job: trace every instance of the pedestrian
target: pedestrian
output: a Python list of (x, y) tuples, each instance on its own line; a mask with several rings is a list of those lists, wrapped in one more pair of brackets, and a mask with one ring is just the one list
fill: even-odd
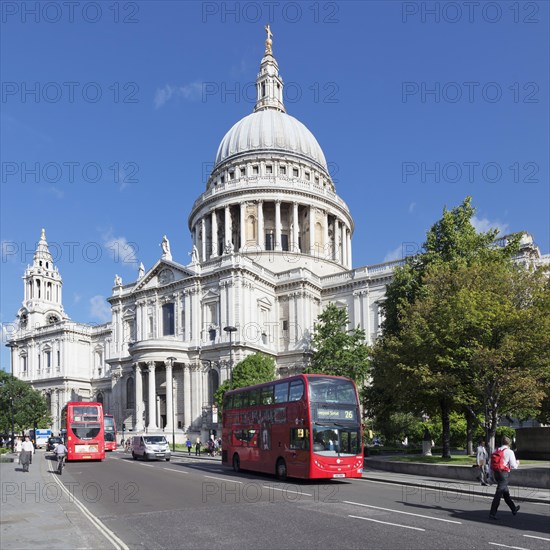
[(201, 452), (201, 442), (200, 437), (197, 437), (196, 441), (195, 450), (195, 455), (198, 456), (196, 455), (200, 456)]
[(516, 458), (514, 453), (510, 448), (511, 441), (508, 437), (504, 436), (501, 441), (501, 446), (491, 454), (491, 468), (497, 487), (492, 503), (490, 513), (490, 519), (497, 520), (496, 515), (502, 496), (514, 515), (516, 515), (521, 506), (515, 504), (512, 500), (509, 492), (508, 481), (511, 469), (517, 469), (519, 466), (519, 462)]
[(479, 475), (478, 479), (481, 483), (481, 485), (486, 486), (488, 485), (487, 473), (488, 467), (488, 453), (485, 444), (485, 440), (482, 438), (480, 438), (476, 453), (476, 463), (479, 469)]
[(32, 462), (32, 455), (34, 452), (34, 447), (30, 439), (27, 435), (24, 442), (22, 443), (20, 457), (20, 463), (23, 467), (23, 472), (29, 472), (29, 466)]
[(191, 455), (192, 443), (190, 438), (188, 437), (187, 436), (186, 445), (188, 450), (188, 454), (189, 456)]
[(21, 437), (17, 437), (15, 441), (14, 452), (18, 455), (17, 460), (19, 464), (20, 462), (20, 455), (22, 448), (22, 442)]

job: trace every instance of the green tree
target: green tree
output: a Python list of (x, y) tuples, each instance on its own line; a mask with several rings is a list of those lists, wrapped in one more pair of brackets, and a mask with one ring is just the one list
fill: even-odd
[[(458, 326), (445, 325), (445, 319), (454, 306), (450, 303), (445, 304), (450, 310), (435, 307), (440, 296), (435, 288), (429, 289), (426, 281), (441, 268), (454, 279), (457, 272), (478, 264), (498, 262), (508, 265), (518, 249), (519, 235), (501, 247), (494, 247), (497, 230), (479, 234), (470, 221), (476, 211), (471, 204), (471, 198), (467, 197), (461, 205), (450, 210), (444, 209), (442, 218), (428, 231), (423, 254), (408, 259), (402, 268), (397, 269), (393, 281), (388, 285), (384, 307), (386, 317), (383, 326), (383, 335), (376, 344), (373, 355), (372, 386), (366, 391), (366, 407), (370, 414), (387, 416), (395, 411), (435, 414), (438, 409), (442, 420), (442, 440), (443, 456), (450, 456), (450, 412), (463, 404), (461, 400), (464, 374), (469, 364), (468, 344)], [(429, 308), (434, 326), (428, 325), (423, 317), (423, 308)], [(472, 419), (472, 412), (468, 408), (468, 414)]]
[[(525, 417), (536, 415), (544, 398), (549, 374), (550, 316), (542, 313), (547, 309), (550, 298), (548, 279), (541, 270), (534, 271), (508, 262), (494, 261), (478, 261), (457, 268), (444, 263), (431, 265), (425, 274), (421, 294), (404, 308), (399, 336), (389, 336), (373, 349), (375, 386), (387, 383), (391, 375), (393, 393), (399, 395), (401, 408), (433, 414), (438, 405), (441, 418), (443, 456), (450, 456), (451, 411), (467, 409), (473, 421), (478, 421), (477, 412), (481, 403), (487, 411), (485, 425), (488, 441), (492, 446), (500, 417), (504, 415)], [(378, 369), (385, 369), (384, 378), (377, 377)], [(390, 388), (383, 386), (382, 392), (388, 394)]]
[(257, 353), (248, 356), (237, 364), (233, 369), (232, 376), (232, 380), (226, 380), (220, 385), (214, 395), (214, 400), (221, 409), (224, 394), (231, 388), (233, 389), (245, 387), (275, 380), (276, 376), (276, 364), (273, 358), (261, 353)]
[(347, 311), (338, 307), (331, 302), (318, 317), (318, 321), (315, 325), (312, 339), (313, 351), (309, 365), (305, 372), (340, 376), (344, 376), (353, 379), (359, 386), (367, 380), (369, 364), (369, 348), (365, 342), (365, 332), (359, 328), (348, 330), (349, 320)]
[(29, 385), (3, 371), (0, 371), (0, 431), (7, 433), (11, 433), (12, 421), (12, 406), (15, 433), (22, 433), (23, 430), (31, 428), (36, 425), (38, 427), (49, 427), (52, 420), (48, 408), (46, 400), (40, 393)]

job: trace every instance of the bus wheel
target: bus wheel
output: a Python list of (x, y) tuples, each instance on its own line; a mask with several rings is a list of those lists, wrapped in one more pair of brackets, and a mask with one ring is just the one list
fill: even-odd
[(233, 456), (233, 469), (235, 472), (239, 472), (240, 470), (240, 459), (238, 454), (236, 452)]
[(284, 459), (280, 458), (277, 462), (276, 467), (276, 476), (279, 480), (283, 481), (286, 480), (287, 476), (287, 470), (286, 463)]

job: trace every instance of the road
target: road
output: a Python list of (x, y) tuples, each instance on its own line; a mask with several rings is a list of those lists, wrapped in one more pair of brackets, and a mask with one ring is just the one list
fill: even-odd
[(157, 549), (188, 548), (260, 548), (265, 549), (306, 548), (440, 549), (507, 548), (548, 550), (550, 543), (549, 505), (524, 502), (515, 518), (502, 501), (498, 522), (488, 520), (490, 498), (363, 480), (312, 482), (290, 481), (284, 484), (273, 477), (246, 472), (235, 474), (217, 462), (175, 457), (171, 462), (151, 462), (135, 461), (124, 452), (114, 452), (102, 463), (69, 463), (61, 479), (77, 500), (99, 519), (102, 525), (124, 543), (118, 547)]

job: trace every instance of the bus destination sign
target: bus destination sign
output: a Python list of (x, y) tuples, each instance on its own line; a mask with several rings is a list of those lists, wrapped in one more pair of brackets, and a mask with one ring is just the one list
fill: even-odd
[(356, 414), (354, 409), (323, 408), (319, 407), (317, 410), (317, 420), (337, 420), (352, 421), (356, 420)]

